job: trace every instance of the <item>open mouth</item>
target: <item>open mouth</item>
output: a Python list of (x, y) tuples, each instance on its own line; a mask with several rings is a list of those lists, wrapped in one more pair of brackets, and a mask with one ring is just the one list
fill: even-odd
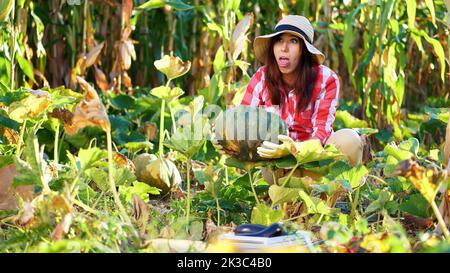
[(288, 67), (290, 65), (290, 61), (289, 58), (285, 57), (281, 57), (279, 58), (278, 59), (278, 65), (281, 67)]

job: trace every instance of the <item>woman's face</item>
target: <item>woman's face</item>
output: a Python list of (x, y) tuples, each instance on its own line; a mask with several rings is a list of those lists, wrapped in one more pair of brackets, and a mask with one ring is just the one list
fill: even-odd
[(300, 39), (296, 36), (288, 33), (285, 33), (280, 36), (275, 37), (275, 42), (273, 48), (274, 55), (279, 68), (282, 74), (286, 75), (292, 75), (292, 73), (297, 67), (301, 57), (302, 51), (302, 47)]

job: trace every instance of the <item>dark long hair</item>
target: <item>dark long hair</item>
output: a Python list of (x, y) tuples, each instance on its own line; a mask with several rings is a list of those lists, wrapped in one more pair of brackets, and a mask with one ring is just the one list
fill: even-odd
[[(295, 70), (296, 78), (294, 86), (294, 91), (299, 99), (297, 109), (301, 111), (306, 109), (312, 98), (313, 88), (317, 73), (317, 63), (313, 55), (307, 49), (303, 39), (299, 38), (302, 49), (301, 52), (301, 57), (297, 67)], [(268, 57), (266, 62), (265, 75), (265, 84), (268, 91), (273, 105), (281, 105), (281, 95), (288, 95), (284, 93), (284, 84), (281, 71), (280, 71), (273, 51), (273, 47), (278, 38), (281, 34), (274, 37), (272, 37), (268, 51)]]

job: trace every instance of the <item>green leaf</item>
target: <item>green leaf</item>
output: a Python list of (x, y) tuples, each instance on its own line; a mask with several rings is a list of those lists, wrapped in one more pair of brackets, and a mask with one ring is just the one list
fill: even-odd
[(441, 79), (444, 83), (445, 77), (445, 53), (442, 45), (439, 40), (432, 38), (423, 30), (421, 30), (420, 33), (425, 39), (426, 41), (432, 45), (437, 56), (440, 64), (441, 72)]
[(132, 184), (131, 183), (136, 181), (137, 180), (136, 177), (133, 172), (125, 168), (118, 168), (114, 173), (114, 179), (116, 186), (123, 185), (127, 186)]
[(406, 212), (412, 215), (424, 218), (428, 218), (432, 216), (432, 213), (431, 206), (427, 201), (422, 195), (418, 193), (419, 194), (413, 194), (409, 196), (408, 200), (402, 203), (401, 203), (399, 207), (400, 211)]
[(292, 155), (296, 158), (298, 165), (321, 160), (336, 158), (342, 155), (334, 146), (328, 145), (324, 148), (318, 139), (313, 139), (300, 142), (295, 142), (293, 146), (291, 146), (290, 151)]
[(365, 213), (365, 214), (369, 214), (376, 211), (381, 210), (386, 207), (387, 202), (391, 199), (392, 195), (391, 193), (386, 190), (382, 190), (379, 194), (378, 199), (374, 201), (366, 208)]
[(106, 171), (99, 168), (91, 168), (87, 170), (86, 169), (85, 174), (91, 179), (92, 179), (97, 186), (101, 190), (104, 192), (106, 192), (109, 190), (109, 186), (108, 181), (109, 181), (108, 174)]
[(121, 146), (126, 148), (131, 151), (136, 152), (142, 150), (152, 150), (154, 146), (153, 143), (147, 141), (143, 141), (141, 142), (129, 142), (125, 143), (122, 145)]
[(151, 0), (144, 3), (137, 7), (136, 6), (136, 10), (146, 10), (160, 8), (164, 7), (166, 1), (162, 0)]
[(33, 67), (30, 61), (29, 61), (18, 54), (16, 54), (16, 58), (18, 62), (20, 67), (24, 74), (34, 82), (35, 82)]
[(166, 4), (167, 4), (173, 7), (174, 9), (182, 11), (189, 10), (195, 8), (192, 6), (187, 4), (180, 0), (166, 0)]
[(149, 186), (148, 184), (136, 181), (134, 183), (133, 181), (133, 186), (119, 186), (119, 193), (122, 197), (123, 196), (126, 201), (131, 202), (134, 195), (135, 194), (137, 194), (144, 202), (148, 202), (149, 200), (149, 194), (155, 195), (159, 195), (161, 190), (155, 187)]
[(363, 128), (368, 127), (368, 125), (366, 121), (357, 118), (352, 115), (346, 111), (338, 110), (336, 113), (335, 126), (340, 129), (343, 128)]
[(408, 23), (408, 27), (411, 29), (415, 28), (414, 23), (415, 23), (416, 13), (416, 9), (417, 3), (416, 5), (416, 0), (406, 0), (407, 7)]
[(437, 28), (436, 21), (435, 11), (434, 6), (433, 0), (425, 0), (425, 3), (430, 12), (432, 18), (432, 22), (435, 27)]
[[(388, 156), (392, 156), (399, 161), (401, 161), (412, 158), (415, 155), (409, 151), (401, 149), (394, 143), (392, 143), (387, 145), (386, 145), (384, 149), (384, 154)], [(403, 146), (407, 147), (407, 143)]]
[(417, 156), (417, 155), (419, 148), (419, 141), (415, 138), (410, 138), (410, 139), (403, 141), (397, 147), (403, 150), (408, 151)]
[(331, 209), (326, 205), (324, 201), (319, 198), (309, 196), (307, 193), (300, 189), (299, 194), (300, 198), (301, 198), (306, 206), (308, 214), (319, 214), (328, 215), (331, 213)]
[(8, 165), (16, 163), (15, 162), (15, 156), (11, 155), (0, 155), (0, 168), (2, 168)]
[(299, 195), (299, 189), (282, 187), (277, 185), (271, 185), (269, 189), (268, 193), (272, 201), (273, 205), (280, 204), (287, 202), (291, 202), (297, 200)]
[(213, 64), (214, 72), (215, 73), (219, 73), (225, 66), (225, 54), (223, 48), (223, 46), (220, 46), (216, 52)]
[(207, 23), (207, 26), (209, 30), (213, 31), (217, 31), (222, 39), (225, 35), (225, 31), (224, 26), (214, 23)]
[(132, 97), (125, 95), (121, 94), (123, 95), (119, 95), (113, 98), (111, 102), (113, 106), (119, 109), (129, 109), (133, 107), (134, 105), (135, 99)]
[(258, 224), (268, 226), (274, 223), (281, 221), (283, 217), (283, 211), (279, 210), (274, 210), (264, 204), (258, 204), (257, 206), (253, 208), (251, 215), (251, 223), (254, 224)]
[(333, 175), (335, 180), (344, 180), (348, 182), (351, 187), (352, 188), (356, 188), (360, 185), (362, 181), (364, 176), (368, 173), (368, 169), (363, 165), (361, 165), (357, 167), (351, 167), (342, 161), (341, 163), (338, 163), (334, 164), (332, 168), (331, 167), (332, 172), (329, 176), (333, 177)]
[(177, 87), (171, 89), (171, 88), (164, 86), (161, 86), (154, 88), (150, 91), (151, 95), (152, 95), (161, 99), (165, 100), (166, 102), (170, 102), (176, 99), (182, 95), (184, 94), (184, 92), (181, 88)]
[(287, 188), (298, 189), (296, 190), (300, 189), (303, 190), (309, 194), (311, 193), (312, 188), (314, 181), (309, 177), (301, 177), (291, 176), (290, 180), (286, 183), (286, 181), (288, 177), (286, 176), (279, 179), (279, 184), (282, 185)]
[[(184, 154), (187, 158), (192, 158), (192, 156), (198, 152), (203, 145), (205, 141), (203, 134), (203, 127), (199, 126), (194, 126), (188, 125), (178, 129), (171, 137), (163, 143), (168, 147)], [(193, 130), (197, 128), (197, 132)]]
[(6, 127), (14, 130), (18, 132), (20, 129), (20, 123), (12, 119), (11, 119), (5, 115), (0, 115), (0, 126)]
[(85, 149), (80, 149), (78, 155), (78, 159), (79, 157), (81, 171), (85, 171), (91, 168), (98, 166), (100, 161), (107, 158), (107, 152), (96, 147)]

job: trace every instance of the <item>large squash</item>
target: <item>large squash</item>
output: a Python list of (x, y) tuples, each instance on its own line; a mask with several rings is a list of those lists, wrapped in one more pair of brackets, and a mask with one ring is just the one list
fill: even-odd
[(135, 168), (135, 174), (138, 180), (138, 181), (146, 183), (151, 186), (156, 187), (162, 190), (161, 195), (164, 195), (169, 192), (172, 188), (180, 186), (182, 180), (179, 172), (174, 163), (167, 159), (163, 159), (159, 158), (152, 154), (143, 153), (137, 156), (133, 161)]
[(223, 148), (224, 152), (231, 156), (243, 161), (256, 161), (265, 160), (257, 154), (257, 148), (266, 140), (274, 143), (278, 143), (278, 134), (287, 134), (287, 128), (284, 122), (279, 115), (269, 112), (262, 108), (251, 107), (243, 105), (228, 109), (219, 114), (215, 122), (214, 137)]

